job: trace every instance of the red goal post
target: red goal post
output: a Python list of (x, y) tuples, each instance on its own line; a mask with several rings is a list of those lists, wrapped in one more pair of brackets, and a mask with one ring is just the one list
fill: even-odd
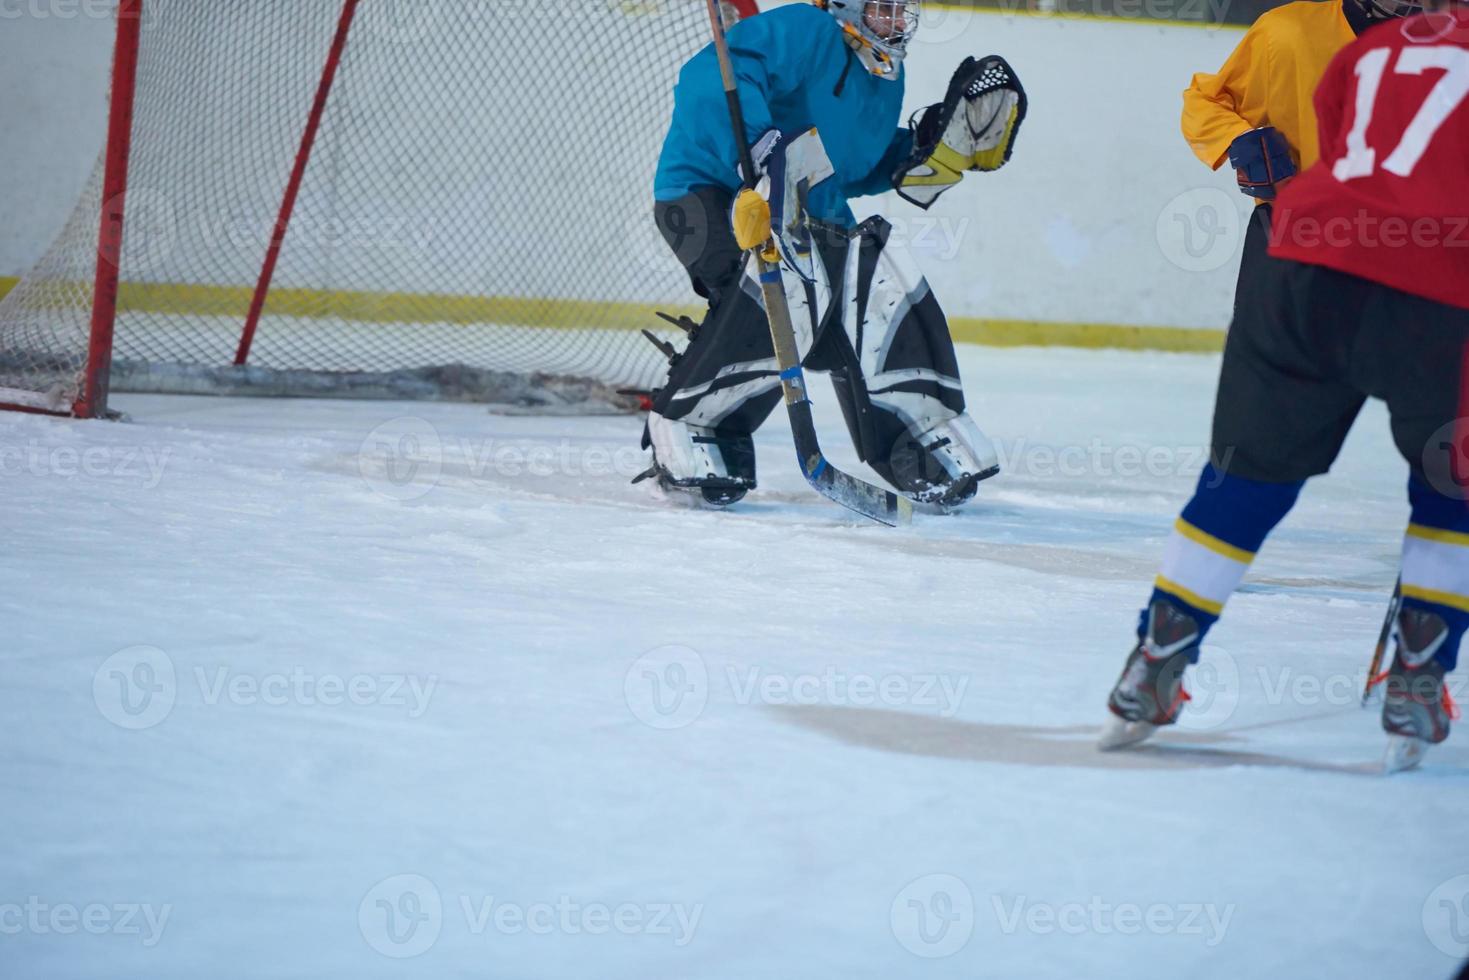
[(697, 301), (651, 221), (651, 184), (679, 66), (708, 41), (704, 0), (315, 0), (242, 4), (219, 0), (119, 0), (106, 142), (96, 173), (66, 226), (39, 263), (0, 302), (0, 407), (83, 417), (106, 415), (110, 390), (501, 401), (550, 410), (628, 405), (615, 389), (655, 384), (664, 362), (636, 331), (657, 325), (654, 307), (692, 313)]

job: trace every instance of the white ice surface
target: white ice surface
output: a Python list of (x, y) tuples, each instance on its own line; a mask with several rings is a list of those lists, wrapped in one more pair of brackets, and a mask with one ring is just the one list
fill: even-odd
[[(961, 356), (974, 415), (1000, 442), (1008, 471), (958, 516), (920, 515), (911, 530), (864, 526), (804, 488), (780, 416), (759, 434), (761, 490), (727, 514), (674, 508), (634, 485), (638, 420), (502, 417), (472, 406), (118, 396), (127, 425), (0, 416), (0, 975), (7, 978), (176, 977), (1189, 977), (1447, 977), (1468, 924), (1469, 755), (1462, 730), (1410, 775), (1372, 776), (1384, 744), (1375, 713), (1354, 703), (1395, 573), (1406, 474), (1377, 406), (1366, 411), (1333, 474), (1309, 487), (1213, 633), (1192, 722), (1141, 753), (1101, 756), (1090, 745), (1168, 530), (1201, 465), (1218, 359), (1181, 355), (966, 349)], [(852, 458), (821, 381), (823, 436), (837, 462)], [(360, 704), (344, 703), (292, 679), (356, 684)], [(397, 468), (387, 480), (381, 445), (418, 452), (419, 469)], [(541, 476), (518, 467), (535, 450)]]

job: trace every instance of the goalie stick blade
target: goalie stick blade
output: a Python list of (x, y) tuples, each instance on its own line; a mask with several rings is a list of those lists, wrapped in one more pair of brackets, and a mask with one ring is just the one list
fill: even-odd
[(806, 399), (804, 376), (800, 364), (781, 371), (781, 380), (800, 468), (812, 488), (832, 501), (874, 521), (893, 527), (911, 525), (913, 512), (912, 503), (905, 497), (861, 480), (831, 465), (822, 452), (816, 434), (810, 401)]
[(802, 468), (810, 485), (825, 497), (865, 517), (888, 526), (906, 526), (911, 524), (913, 511), (911, 502), (900, 495), (857, 479), (831, 466), (824, 457), (818, 454), (801, 460)]
[(808, 483), (823, 496), (865, 517), (888, 526), (899, 526), (912, 524), (912, 504), (892, 491), (869, 484), (831, 466), (820, 449), (800, 358), (779, 267), (756, 252), (760, 270), (759, 278), (784, 400), (790, 422), (799, 465)]

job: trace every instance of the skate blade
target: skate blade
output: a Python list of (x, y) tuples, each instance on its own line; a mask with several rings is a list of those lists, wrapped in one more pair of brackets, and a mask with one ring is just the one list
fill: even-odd
[(738, 499), (725, 502), (706, 500), (700, 487), (682, 487), (671, 485), (666, 486), (660, 481), (651, 479), (650, 484), (653, 499), (676, 508), (688, 510), (718, 512), (726, 511), (738, 503)]
[(1103, 751), (1112, 751), (1142, 743), (1156, 731), (1158, 726), (1145, 722), (1129, 722), (1109, 712), (1108, 717), (1102, 728), (1098, 741), (1098, 750)]
[(1384, 774), (1390, 774), (1410, 770), (1419, 766), (1426, 754), (1430, 743), (1414, 737), (1394, 734), (1389, 734), (1388, 743), (1383, 762)]

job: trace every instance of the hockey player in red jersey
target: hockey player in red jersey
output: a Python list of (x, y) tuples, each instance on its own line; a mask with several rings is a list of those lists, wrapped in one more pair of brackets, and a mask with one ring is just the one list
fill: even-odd
[(1414, 767), (1430, 745), (1446, 739), (1454, 711), (1446, 680), (1469, 622), (1469, 8), (1456, 4), (1374, 27), (1336, 55), (1315, 94), (1322, 159), (1280, 191), (1268, 251), (1248, 294), (1239, 297), (1226, 345), (1215, 407), (1210, 462), (1172, 533), (1134, 648), (1109, 699), (1110, 719), (1101, 741), (1104, 749), (1134, 744), (1176, 719), (1187, 697), (1183, 674), (1267, 535), (1288, 512), (1309, 477), (1327, 472), (1367, 396), (1387, 401), (1396, 446), (1408, 462), (1411, 517), (1403, 548), (1396, 651), (1386, 678), (1382, 723), (1389, 736), (1387, 769)]

